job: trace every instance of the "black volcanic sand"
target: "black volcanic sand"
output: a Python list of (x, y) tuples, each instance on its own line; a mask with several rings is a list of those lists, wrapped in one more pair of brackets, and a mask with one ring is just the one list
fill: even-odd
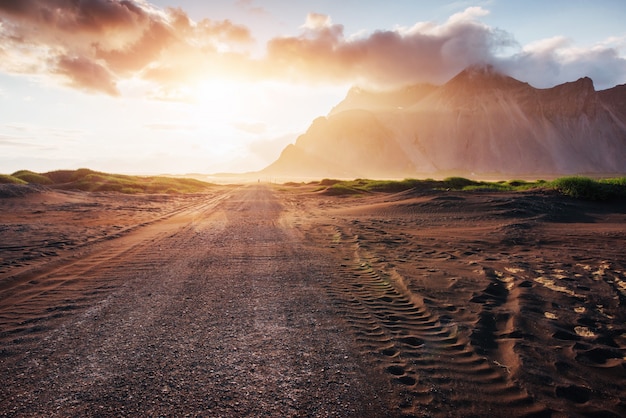
[(517, 193), (450, 192), (378, 194), (356, 197), (328, 197), (309, 186), (292, 187), (256, 185), (221, 189), (205, 195), (171, 196), (100, 194), (35, 190), (30, 193), (5, 191), (0, 206), (0, 416), (187, 416), (595, 416), (626, 416), (626, 256), (626, 202), (584, 202), (541, 191)]

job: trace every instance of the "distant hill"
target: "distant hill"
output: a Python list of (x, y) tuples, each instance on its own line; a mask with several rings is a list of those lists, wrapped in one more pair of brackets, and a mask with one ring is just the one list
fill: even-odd
[(76, 170), (59, 170), (42, 173), (37, 173), (27, 170), (21, 170), (9, 175), (0, 175), (0, 184), (32, 185), (40, 187), (48, 187), (53, 189), (72, 190), (77, 190), (93, 192), (148, 193), (165, 193), (169, 194), (184, 193), (196, 193), (206, 191), (212, 184), (189, 178), (176, 178), (161, 176), (135, 176), (105, 173), (86, 169)]
[(503, 176), (626, 173), (626, 84), (602, 91), (595, 91), (592, 80), (584, 78), (547, 89), (539, 89), (500, 73), (490, 66), (471, 66), (442, 86), (418, 85), (391, 92), (370, 92), (355, 88), (327, 116), (316, 119), (305, 133), (285, 149), (275, 162), (260, 173), (273, 176), (346, 177), (408, 177), (420, 175), (498, 175)]

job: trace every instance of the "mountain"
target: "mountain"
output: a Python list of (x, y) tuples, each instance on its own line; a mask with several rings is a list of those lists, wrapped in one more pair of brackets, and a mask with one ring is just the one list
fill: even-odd
[(422, 84), (390, 92), (370, 92), (356, 88), (351, 89), (346, 98), (331, 110), (328, 116), (316, 119), (296, 143), (288, 146), (274, 163), (261, 172), (273, 176), (316, 177), (355, 177), (388, 178), (427, 175), (499, 175), (504, 176), (626, 173), (626, 84), (597, 92), (591, 79), (585, 78), (546, 89), (538, 89), (501, 73), (490, 66), (471, 66), (441, 86)]

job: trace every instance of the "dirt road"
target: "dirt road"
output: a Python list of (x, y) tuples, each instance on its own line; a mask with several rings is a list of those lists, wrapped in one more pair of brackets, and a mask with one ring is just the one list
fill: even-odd
[(0, 360), (0, 415), (10, 416), (380, 416), (384, 406), (378, 395), (388, 389), (365, 375), (368, 369), (353, 349), (344, 324), (336, 319), (323, 285), (329, 280), (329, 264), (317, 256), (283, 215), (285, 210), (270, 189), (259, 185), (225, 192), (166, 219), (107, 242), (2, 291), (0, 302), (2, 349)]
[(513, 194), (433, 192), (423, 195), (413, 192), (342, 199), (319, 194), (314, 187), (260, 185), (216, 189), (207, 195), (186, 197), (133, 197), (55, 192), (0, 202), (3, 217), (0, 278), (0, 416), (114, 416), (299, 417), (524, 416), (547, 417), (586, 416), (623, 416), (626, 412), (626, 310), (626, 267), (623, 256), (626, 216), (624, 205), (580, 202), (540, 192)]

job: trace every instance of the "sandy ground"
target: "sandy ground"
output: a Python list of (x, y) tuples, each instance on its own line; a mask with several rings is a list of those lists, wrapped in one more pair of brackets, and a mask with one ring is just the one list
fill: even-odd
[(435, 192), (426, 195), (407, 193), (340, 198), (321, 195), (309, 187), (255, 185), (217, 189), (210, 194), (179, 196), (136, 196), (0, 189), (0, 324), (0, 416), (224, 416), (310, 416), (315, 417), (446, 416), (626, 416), (626, 255), (626, 203), (585, 203), (543, 192), (512, 194)]

